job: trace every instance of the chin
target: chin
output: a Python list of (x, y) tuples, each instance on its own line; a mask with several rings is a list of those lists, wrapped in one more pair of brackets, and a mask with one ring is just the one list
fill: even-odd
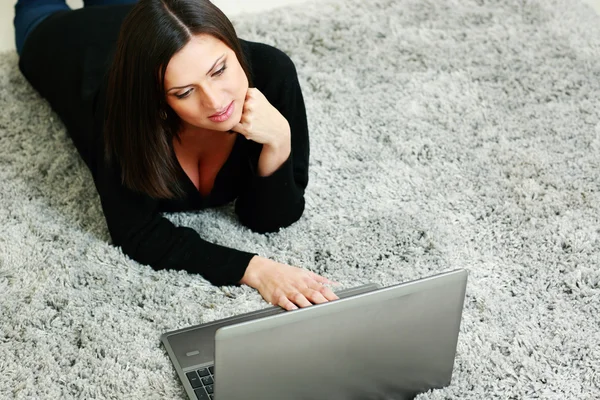
[[(235, 119), (233, 115), (230, 119), (231, 120), (226, 121), (220, 125), (217, 129), (220, 131), (222, 131), (226, 132), (232, 130), (237, 124), (237, 122), (232, 122), (235, 121), (236, 121), (236, 119)], [(239, 121), (239, 118), (238, 120), (237, 121)]]

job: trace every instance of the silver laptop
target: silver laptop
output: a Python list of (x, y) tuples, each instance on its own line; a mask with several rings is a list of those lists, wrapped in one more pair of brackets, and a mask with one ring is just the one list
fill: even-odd
[(286, 312), (276, 306), (254, 312), (165, 333), (161, 338), (190, 399), (243, 400), (250, 399), (273, 400), (329, 400), (408, 399), (430, 389), (444, 387), (450, 383), (454, 363), (468, 275), (465, 270), (458, 270), (382, 288), (372, 284), (338, 292), (339, 300)]

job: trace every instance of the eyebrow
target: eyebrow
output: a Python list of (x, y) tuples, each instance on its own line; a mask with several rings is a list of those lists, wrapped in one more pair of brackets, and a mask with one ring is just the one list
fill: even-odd
[[(206, 74), (207, 75), (209, 75), (217, 65), (225, 56), (226, 54), (224, 53), (217, 59), (211, 67)], [(182, 89), (187, 87), (191, 85), (189, 83), (188, 85), (172, 87), (166, 91), (169, 92), (175, 89)]]

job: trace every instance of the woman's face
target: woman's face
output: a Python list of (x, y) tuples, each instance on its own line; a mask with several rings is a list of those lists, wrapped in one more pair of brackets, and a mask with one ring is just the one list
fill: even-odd
[(183, 122), (185, 128), (198, 128), (216, 131), (229, 131), (240, 121), (248, 87), (248, 80), (233, 50), (216, 38), (207, 34), (201, 34), (194, 37), (177, 53), (170, 60), (165, 73), (164, 82), (167, 103), (179, 116)]

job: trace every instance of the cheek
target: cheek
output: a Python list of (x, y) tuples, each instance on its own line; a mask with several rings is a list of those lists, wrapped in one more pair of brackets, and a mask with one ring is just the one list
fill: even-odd
[(245, 99), (246, 94), (249, 86), (248, 80), (244, 71), (241, 66), (241, 65), (238, 64), (237, 72), (236, 77), (236, 84), (238, 97)]
[(191, 120), (195, 117), (197, 113), (197, 109), (193, 107), (190, 101), (171, 101), (167, 103), (172, 109), (182, 120), (187, 121)]

